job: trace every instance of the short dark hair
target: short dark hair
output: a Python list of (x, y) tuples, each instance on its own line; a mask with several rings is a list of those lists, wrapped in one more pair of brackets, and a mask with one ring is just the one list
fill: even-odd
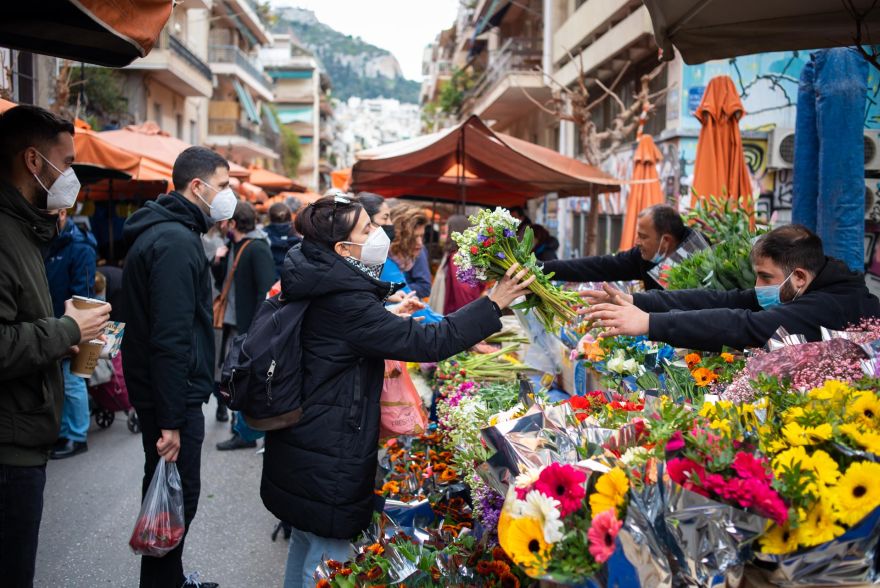
[(283, 202), (277, 202), (270, 206), (268, 213), (269, 215), (270, 222), (274, 224), (278, 224), (292, 221), (291, 220), (292, 214), (291, 210), (287, 204)]
[(172, 172), (172, 180), (176, 190), (182, 190), (195, 178), (204, 180), (215, 173), (217, 169), (223, 167), (228, 170), (230, 166), (227, 160), (217, 153), (205, 147), (197, 146), (192, 146), (181, 152), (175, 161)]
[(21, 154), (27, 148), (33, 146), (41, 149), (57, 143), (59, 135), (63, 133), (74, 134), (74, 123), (38, 106), (20, 105), (12, 108), (0, 115), (0, 169), (7, 173), (12, 172), (14, 159)]
[(236, 204), (234, 212), (231, 220), (235, 221), (237, 230), (242, 233), (247, 233), (254, 230), (256, 227), (257, 214), (255, 208), (248, 201), (239, 200)]
[(756, 242), (750, 251), (750, 258), (753, 264), (760, 258), (766, 258), (771, 260), (787, 274), (798, 268), (803, 268), (815, 275), (822, 269), (826, 260), (821, 238), (804, 226), (799, 224), (791, 224), (778, 227), (763, 235)]
[(336, 202), (336, 198), (343, 199), (343, 197), (326, 196), (312, 203), (297, 215), (294, 226), (296, 231), (306, 240), (331, 248), (337, 243), (348, 238), (355, 226), (363, 206), (353, 197), (344, 197), (349, 202)]
[(357, 198), (371, 219), (378, 213), (382, 205), (386, 201), (383, 197), (377, 194), (369, 192), (358, 192)]
[(648, 207), (639, 212), (639, 217), (650, 215), (658, 235), (671, 234), (677, 241), (681, 242), (685, 236), (686, 229), (680, 214), (671, 206), (667, 204), (657, 204)]

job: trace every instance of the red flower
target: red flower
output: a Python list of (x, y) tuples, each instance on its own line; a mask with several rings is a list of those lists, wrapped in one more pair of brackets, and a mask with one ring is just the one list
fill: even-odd
[(471, 254), (473, 254), (475, 255), (479, 253), (479, 250), (477, 246), (471, 246), (470, 250)]
[(554, 462), (542, 470), (534, 488), (548, 497), (556, 499), (560, 504), (560, 514), (564, 517), (581, 508), (586, 492), (584, 486), (586, 479), (585, 473), (569, 465), (565, 465)]
[(671, 479), (686, 489), (708, 497), (708, 492), (700, 485), (706, 476), (705, 468), (689, 459), (683, 458), (675, 458), (667, 461), (667, 470)]
[(755, 479), (767, 483), (771, 482), (771, 475), (767, 464), (765, 460), (757, 458), (750, 453), (740, 452), (736, 454), (732, 467), (740, 477), (748, 479)]
[(682, 433), (676, 430), (670, 438), (666, 445), (665, 450), (667, 453), (671, 453), (679, 451), (685, 447), (685, 444)]
[(493, 234), (494, 232), (494, 228), (490, 226), (486, 228), (486, 230), (488, 234)]

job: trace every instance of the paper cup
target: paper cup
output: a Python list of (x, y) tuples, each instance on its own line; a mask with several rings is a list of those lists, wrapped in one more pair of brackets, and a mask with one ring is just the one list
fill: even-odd
[[(90, 378), (94, 371), (104, 346), (103, 342), (99, 340), (95, 340), (79, 345), (79, 353), (71, 360), (71, 374), (84, 378)], [(73, 296), (72, 298), (74, 307), (81, 309), (87, 309), (96, 308), (108, 304), (104, 301), (80, 296)]]

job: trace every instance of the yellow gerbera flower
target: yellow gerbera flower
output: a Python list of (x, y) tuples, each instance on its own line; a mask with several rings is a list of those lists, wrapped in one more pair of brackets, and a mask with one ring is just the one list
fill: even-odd
[(822, 450), (816, 450), (810, 456), (810, 463), (811, 469), (815, 472), (819, 482), (827, 486), (833, 485), (838, 481), (840, 474), (838, 463), (826, 452)]
[(796, 422), (790, 422), (783, 427), (782, 432), (784, 437), (789, 444), (797, 446), (804, 445), (811, 445), (823, 442), (829, 440), (833, 435), (833, 430), (830, 424), (825, 423), (815, 426), (803, 426)]
[(760, 540), (762, 552), (770, 554), (786, 554), (797, 550), (800, 540), (800, 529), (791, 528), (788, 524), (781, 526), (773, 524)]
[(774, 471), (779, 474), (786, 469), (792, 469), (799, 464), (801, 470), (812, 469), (812, 463), (803, 446), (796, 446), (781, 452), (774, 458), (772, 463)]
[(815, 546), (830, 541), (843, 534), (846, 530), (841, 526), (836, 524), (833, 517), (833, 513), (831, 507), (824, 500), (819, 500), (812, 508), (804, 521), (802, 521), (798, 529), (799, 540), (801, 545), (809, 547)]
[(511, 518), (506, 519), (503, 532), (499, 520), (499, 540), (502, 547), (511, 559), (523, 568), (530, 577), (537, 577), (543, 574), (550, 553), (551, 547), (545, 540), (540, 522), (532, 518), (524, 517), (515, 519)]
[(608, 510), (617, 509), (624, 503), (629, 487), (629, 482), (625, 473), (620, 468), (616, 467), (599, 477), (596, 483), (595, 492), (590, 495), (589, 500), (591, 512), (593, 517)]
[(880, 455), (880, 433), (872, 431), (863, 431), (860, 426), (854, 423), (848, 423), (840, 426), (840, 431), (852, 439), (858, 445), (865, 450), (876, 455)]
[(847, 408), (846, 416), (854, 419), (858, 422), (867, 426), (875, 426), (880, 418), (880, 400), (873, 392), (867, 391), (862, 391), (857, 394), (852, 402)]
[(841, 522), (851, 526), (859, 522), (872, 511), (880, 505), (880, 464), (869, 462), (857, 462), (850, 465), (839, 481), (837, 487), (837, 493), (840, 503), (837, 519)]
[(789, 423), (793, 422), (799, 419), (804, 416), (805, 412), (803, 408), (799, 406), (795, 406), (790, 408), (783, 413), (783, 418), (784, 422)]

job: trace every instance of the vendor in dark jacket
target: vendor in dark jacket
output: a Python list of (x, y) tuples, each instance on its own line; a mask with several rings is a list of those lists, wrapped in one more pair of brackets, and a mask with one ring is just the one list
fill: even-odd
[[(228, 290), (227, 304), (224, 316), (219, 359), (221, 365), (225, 358), (230, 344), (235, 337), (248, 331), (258, 307), (276, 280), (272, 255), (266, 234), (256, 228), (256, 211), (250, 203), (239, 200), (232, 218), (224, 224), (232, 236), (230, 243), (219, 251), (226, 255), (218, 255), (212, 265), (216, 289), (223, 292), (237, 257), (238, 263)], [(219, 450), (229, 450), (256, 447), (256, 439), (244, 439), (234, 431), (231, 438), (216, 445)], [(226, 422), (227, 410), (221, 396), (217, 394), (217, 421)]]
[(863, 275), (850, 271), (843, 262), (825, 256), (820, 238), (802, 225), (787, 225), (775, 229), (759, 238), (750, 254), (756, 277), (756, 288), (721, 292), (702, 290), (659, 291), (627, 295), (606, 287), (605, 292), (589, 292), (586, 297), (595, 304), (583, 313), (608, 329), (608, 335), (647, 335), (650, 339), (689, 349), (717, 351), (726, 346), (738, 349), (763, 346), (781, 326), (790, 333), (803, 335), (810, 341), (821, 340), (820, 326), (840, 330), (867, 317), (880, 317), (880, 301), (866, 289)]
[[(211, 271), (200, 239), (213, 223), (230, 219), (238, 201), (229, 187), (229, 164), (223, 157), (205, 147), (190, 147), (179, 155), (173, 167), (172, 177), (176, 190), (147, 203), (126, 221), (123, 234), (129, 248), (123, 272), (122, 296), (126, 326), (122, 345), (123, 367), (130, 400), (139, 417), (145, 461), (142, 491), (146, 491), (160, 459), (176, 463), (181, 479), (187, 532), (197, 510), (200, 491), (200, 460), (204, 431), (202, 407), (214, 389), (214, 336), (211, 295)], [(182, 559), (184, 541), (161, 558), (146, 556), (141, 558), (140, 587), (182, 586), (185, 580)]]
[(42, 511), (47, 459), (59, 433), (64, 393), (61, 360), (73, 353), (75, 346), (102, 335), (110, 312), (109, 305), (87, 310), (76, 309), (70, 300), (64, 301), (62, 314), (55, 316), (42, 253), (57, 232), (57, 211), (74, 205), (80, 186), (71, 167), (75, 157), (73, 124), (43, 109), (31, 106), (17, 106), (0, 115), (0, 391), (0, 532), (0, 582), (3, 586), (32, 587)]
[(691, 229), (686, 228), (678, 212), (672, 206), (661, 204), (646, 208), (639, 212), (636, 233), (636, 245), (632, 248), (614, 255), (594, 256), (572, 259), (547, 261), (544, 265), (544, 272), (553, 272), (555, 280), (574, 282), (597, 282), (642, 280), (645, 290), (654, 290), (662, 288), (647, 272), (678, 248)]
[(493, 293), (470, 304), (436, 324), (425, 325), (387, 312), (382, 302), (402, 286), (377, 280), (388, 253), (389, 239), (354, 198), (340, 195), (323, 197), (298, 214), (295, 227), (305, 240), (288, 253), (282, 277), (282, 293), (289, 300), (310, 300), (301, 331), (307, 408), (300, 422), (291, 428), (267, 433), (261, 489), (263, 503), (276, 517), (293, 525), (284, 586), (312, 586), (315, 569), (323, 557), (344, 561), (350, 557), (350, 541), (370, 524), (374, 508), (374, 485), (379, 434), (380, 402), (385, 358), (416, 362), (437, 361), (467, 349), (501, 328), (500, 311), (525, 291), (533, 276), (524, 281), (525, 271), (502, 278)]

